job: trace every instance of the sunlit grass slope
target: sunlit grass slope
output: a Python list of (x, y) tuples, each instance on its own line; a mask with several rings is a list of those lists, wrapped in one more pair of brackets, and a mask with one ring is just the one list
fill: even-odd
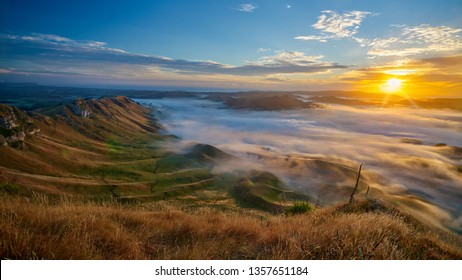
[(129, 206), (111, 202), (101, 203), (87, 203), (73, 199), (50, 200), (41, 194), (30, 199), (18, 198), (1, 199), (0, 208), (1, 213), (0, 230), (1, 242), (0, 257), (15, 259), (291, 259), (462, 259), (462, 251), (454, 245), (461, 239), (450, 235), (443, 235), (444, 241), (414, 219), (393, 209), (382, 202), (375, 200), (358, 200), (352, 205), (338, 205), (303, 214), (290, 216), (250, 214), (246, 212), (224, 212), (213, 207), (191, 208), (177, 203), (164, 201), (135, 206)]

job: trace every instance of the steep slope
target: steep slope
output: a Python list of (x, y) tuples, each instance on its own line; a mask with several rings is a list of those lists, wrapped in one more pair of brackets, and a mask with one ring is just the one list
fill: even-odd
[[(147, 166), (153, 166), (158, 155), (149, 145), (154, 140), (162, 137), (155, 133), (162, 126), (153, 121), (149, 110), (125, 97), (105, 97), (107, 98), (78, 100), (68, 104), (37, 110), (29, 114), (14, 107), (4, 105), (0, 106), (3, 123), (2, 134), (7, 143), (0, 148), (2, 156), (0, 160), (0, 182), (22, 186), (24, 191), (36, 191), (59, 194), (68, 192), (101, 193), (111, 195), (108, 185), (133, 183), (134, 189), (141, 188), (149, 189), (148, 182), (153, 179), (153, 174), (144, 170), (140, 170), (138, 162), (142, 161)], [(11, 136), (19, 135), (14, 143)], [(15, 144), (20, 141), (21, 145)]]

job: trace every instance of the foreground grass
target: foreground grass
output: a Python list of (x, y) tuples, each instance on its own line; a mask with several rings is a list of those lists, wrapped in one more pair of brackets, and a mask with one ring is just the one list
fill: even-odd
[(7, 196), (0, 199), (0, 236), (1, 242), (0, 257), (11, 259), (462, 259), (462, 251), (455, 245), (459, 238), (448, 235), (444, 241), (418, 222), (375, 200), (361, 200), (350, 206), (335, 206), (300, 215), (284, 216), (249, 215), (245, 213), (217, 211), (209, 207), (189, 211), (176, 204), (164, 201), (139, 205), (124, 206), (115, 202), (99, 203), (65, 199), (50, 202), (44, 195), (33, 198), (15, 198)]

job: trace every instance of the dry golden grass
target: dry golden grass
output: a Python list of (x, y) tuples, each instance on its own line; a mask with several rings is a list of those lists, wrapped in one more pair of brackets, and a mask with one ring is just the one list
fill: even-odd
[(462, 250), (455, 245), (461, 238), (447, 234), (444, 241), (418, 222), (377, 201), (360, 200), (352, 206), (335, 206), (317, 210), (308, 214), (292, 216), (263, 216), (223, 212), (207, 208), (200, 210), (185, 210), (171, 202), (160, 202), (135, 206), (123, 206), (114, 202), (102, 203), (86, 203), (73, 199), (50, 202), (46, 196), (37, 195), (31, 199), (4, 197), (0, 199), (0, 234), (1, 242), (0, 257), (11, 259), (462, 259)]

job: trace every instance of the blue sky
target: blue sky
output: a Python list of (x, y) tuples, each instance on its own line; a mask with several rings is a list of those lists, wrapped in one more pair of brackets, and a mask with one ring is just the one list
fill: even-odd
[[(424, 69), (441, 70), (448, 75), (435, 82), (454, 85), (461, 76), (447, 65), (458, 61), (462, 51), (462, 6), (460, 1), (356, 1), (338, 0), (316, 1), (179, 1), (43, 1), (1, 0), (0, 7), (0, 79), (4, 81), (33, 81), (50, 84), (88, 85), (122, 87), (209, 89), (352, 89), (375, 90), (383, 79), (395, 76), (401, 69), (401, 75), (406, 72), (409, 87), (429, 75)], [(460, 89), (451, 87), (450, 92), (456, 92)], [(447, 57), (453, 62), (447, 64)]]

